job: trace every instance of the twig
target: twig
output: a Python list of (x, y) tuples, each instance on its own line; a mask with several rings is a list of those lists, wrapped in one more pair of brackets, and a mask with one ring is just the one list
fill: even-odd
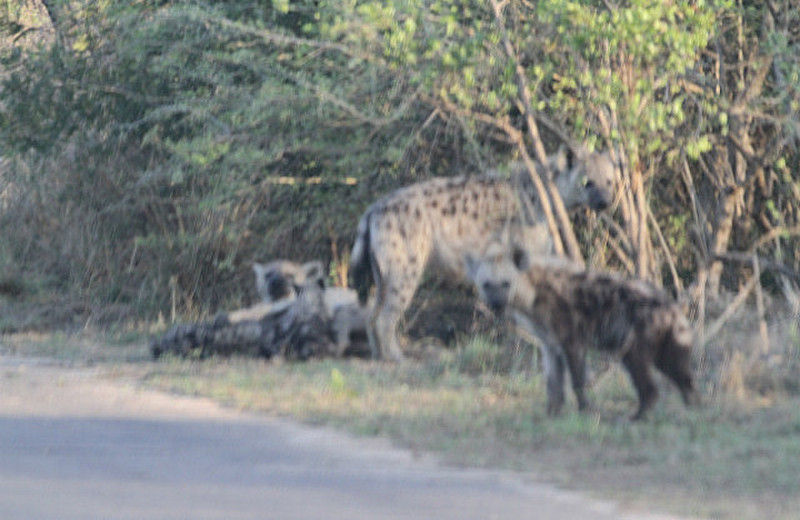
[(705, 325), (706, 297), (706, 286), (708, 275), (708, 269), (704, 267), (700, 269), (696, 283), (694, 294), (690, 295), (690, 304), (693, 300), (695, 304), (695, 313), (694, 320), (699, 344), (705, 346), (706, 342), (707, 333)]
[(683, 290), (683, 285), (681, 280), (678, 275), (674, 262), (667, 243), (657, 222), (649, 206), (647, 209), (647, 215), (655, 231), (661, 247), (666, 257), (667, 262), (675, 285), (676, 291), (679, 295)]
[(754, 275), (739, 292), (734, 300), (725, 310), (706, 330), (705, 337), (712, 337), (716, 336), (725, 324), (731, 317), (742, 305), (756, 284), (756, 278)]
[(625, 252), (618, 238), (609, 234), (607, 242), (616, 255), (620, 262), (624, 265), (627, 272), (631, 275), (636, 272), (634, 263), (627, 252)]
[(758, 314), (762, 353), (766, 355), (769, 351), (769, 347), (770, 343), (767, 326), (765, 318), (765, 310), (762, 290), (760, 280), (760, 270), (758, 256), (754, 253), (752, 261), (754, 273), (753, 278), (755, 281), (755, 287), (756, 305)]
[(30, 32), (42, 30), (44, 28), (40, 26), (30, 26), (32, 27), (27, 27), (21, 30), (11, 37), (11, 42), (15, 44), (23, 37)]
[(751, 251), (755, 251), (762, 246), (776, 238), (786, 236), (800, 236), (800, 224), (789, 228), (783, 227), (775, 227), (766, 233), (756, 241), (750, 249)]
[(684, 182), (686, 188), (690, 198), (693, 216), (695, 221), (695, 225), (702, 239), (699, 243), (704, 264), (709, 256), (708, 245), (703, 232), (706, 220), (705, 215), (700, 208), (697, 199), (696, 191), (686, 155), (684, 154), (682, 158), (683, 166), (681, 172)]
[[(759, 256), (758, 258), (759, 266), (763, 269), (780, 273), (796, 280), (800, 280), (800, 273), (782, 264)], [(748, 264), (753, 262), (754, 253), (742, 252), (729, 252), (712, 255), (712, 260), (729, 261)]]

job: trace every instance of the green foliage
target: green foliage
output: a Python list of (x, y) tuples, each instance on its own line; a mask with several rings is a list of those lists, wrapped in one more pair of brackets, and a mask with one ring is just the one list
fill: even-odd
[[(31, 206), (23, 199), (39, 191), (36, 210), (54, 215), (49, 247), (27, 252), (35, 257), (59, 255), (72, 281), (121, 301), (142, 303), (154, 310), (167, 307), (167, 281), (177, 275), (181, 305), (196, 311), (220, 305), (219, 286), (236, 274), (249, 281), (249, 261), (272, 256), (326, 256), (325, 245), (332, 235), (348, 243), (359, 206), (344, 211), (332, 209), (360, 195), (350, 182), (377, 171), (400, 171), (409, 149), (427, 145), (419, 132), (400, 130), (416, 124), (417, 113), (408, 106), (407, 84), (385, 70), (348, 55), (335, 44), (296, 38), (292, 32), (309, 33), (313, 2), (298, 2), (268, 7), (235, 3), (165, 2), (126, 4), (88, 2), (59, 5), (61, 42), (17, 57), (4, 83), (0, 135), (7, 153), (23, 159), (11, 164), (8, 174), (23, 190), (18, 205)], [(69, 204), (76, 219), (93, 228), (93, 236), (83, 238), (84, 251), (62, 240), (69, 223), (57, 219)], [(349, 74), (366, 80), (342, 82), (338, 70), (349, 67)], [(305, 245), (291, 236), (305, 229)], [(291, 186), (276, 182), (283, 177), (294, 181)], [(315, 183), (303, 188), (306, 178), (319, 178)], [(6, 225), (15, 226), (9, 212)]]
[[(539, 14), (544, 22), (552, 25), (553, 45), (562, 51), (549, 53), (550, 69), (557, 72), (552, 79), (554, 94), (548, 100), (554, 108), (574, 113), (579, 124), (578, 131), (593, 130), (584, 126), (591, 122), (585, 116), (602, 112), (617, 115), (617, 127), (610, 137), (613, 141), (620, 141), (634, 158), (638, 153), (649, 154), (667, 150), (675, 146), (674, 133), (686, 120), (685, 108), (688, 95), (682, 85), (684, 76), (694, 68), (701, 52), (707, 45), (714, 31), (716, 18), (722, 3), (659, 2), (646, 0), (624, 3), (611, 9), (592, 1), (547, 0), (538, 3)], [(702, 142), (695, 142), (694, 155), (703, 150)]]
[[(467, 173), (507, 163), (511, 150), (502, 125), (524, 126), (515, 69), (502, 45), (500, 28), (488, 3), (471, 0), (318, 1), (314, 0), (49, 2), (47, 10), (36, 0), (27, 12), (14, 2), (0, 3), (3, 73), (0, 79), (0, 136), (3, 201), (0, 228), (9, 243), (6, 256), (37, 283), (94, 302), (123, 303), (144, 314), (164, 313), (175, 304), (181, 314), (212, 312), (220, 306), (240, 304), (249, 297), (249, 262), (282, 256), (303, 259), (346, 255), (360, 211), (380, 194), (396, 186), (434, 174)], [(751, 242), (754, 221), (790, 227), (797, 223), (797, 156), (786, 144), (797, 138), (798, 72), (797, 10), (783, 9), (770, 25), (768, 8), (725, 1), (693, 2), (546, 0), (504, 3), (503, 26), (516, 49), (536, 111), (577, 138), (599, 147), (619, 145), (633, 165), (650, 165), (653, 210), (677, 254), (693, 257), (684, 227), (692, 224), (675, 166), (683, 156), (698, 167), (694, 175), (706, 201), (713, 201), (725, 186), (714, 172), (728, 139), (747, 123), (756, 149), (750, 163), (770, 165), (764, 183), (739, 180), (756, 203), (740, 227)], [(738, 55), (774, 70), (762, 91), (749, 98), (735, 88), (754, 75), (736, 74)], [(22, 28), (49, 27), (35, 43), (8, 40)], [(723, 48), (723, 68), (708, 56)], [(544, 130), (546, 144), (554, 149), (558, 137)], [(734, 108), (735, 100), (748, 99), (749, 106)], [(766, 117), (741, 118), (748, 110)]]

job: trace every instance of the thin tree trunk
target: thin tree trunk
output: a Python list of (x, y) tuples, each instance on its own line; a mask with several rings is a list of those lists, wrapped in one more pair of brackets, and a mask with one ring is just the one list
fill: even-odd
[[(713, 234), (711, 238), (710, 250), (712, 258), (727, 252), (728, 246), (732, 232), (736, 207), (737, 191), (734, 187), (730, 187), (723, 190), (719, 197), (717, 213), (714, 224)], [(724, 266), (720, 260), (713, 260), (709, 268), (707, 283), (708, 290), (706, 295), (713, 300), (719, 296), (719, 292), (722, 274)]]

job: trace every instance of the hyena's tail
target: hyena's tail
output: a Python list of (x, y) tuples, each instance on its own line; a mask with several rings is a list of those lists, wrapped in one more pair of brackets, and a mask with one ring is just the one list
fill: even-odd
[(370, 233), (370, 229), (371, 211), (368, 210), (362, 217), (358, 224), (356, 237), (351, 254), (349, 270), (349, 285), (357, 290), (359, 301), (363, 306), (366, 303), (370, 287), (373, 283), (370, 258), (371, 254)]

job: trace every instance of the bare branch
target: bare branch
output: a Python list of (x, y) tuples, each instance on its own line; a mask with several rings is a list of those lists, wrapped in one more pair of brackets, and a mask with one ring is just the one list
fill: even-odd
[(675, 285), (676, 291), (679, 295), (683, 290), (683, 285), (676, 269), (675, 264), (664, 236), (650, 208), (648, 206), (647, 211), (649, 219), (658, 239), (667, 261), (673, 281)]
[[(779, 273), (794, 279), (800, 281), (800, 273), (778, 262), (759, 256), (758, 261), (761, 269)], [(753, 254), (746, 252), (727, 252), (713, 255), (712, 259), (717, 260), (734, 262), (742, 264), (752, 264), (753, 260)]]
[(752, 264), (754, 272), (752, 277), (755, 281), (755, 294), (756, 304), (759, 322), (759, 332), (761, 343), (762, 353), (766, 355), (769, 351), (769, 343), (770, 345), (768, 330), (765, 315), (765, 308), (762, 288), (760, 281), (760, 268), (758, 255), (754, 254), (752, 257)]
[(761, 237), (751, 246), (750, 250), (754, 252), (764, 245), (779, 237), (800, 236), (800, 225), (796, 225), (788, 228), (784, 227), (776, 227), (767, 232)]
[[(504, 24), (501, 7), (496, 0), (491, 0), (495, 21), (501, 36), (504, 49), (508, 57), (514, 64), (518, 90), (523, 106), (528, 133), (531, 138), (536, 159), (542, 164), (546, 178), (544, 182), (540, 179), (536, 168), (529, 156), (524, 141), (521, 137), (517, 141), (520, 154), (538, 191), (540, 183), (546, 188), (546, 195), (542, 201), (543, 210), (550, 226), (552, 221), (556, 219), (560, 230), (560, 236), (565, 241), (567, 255), (573, 260), (585, 265), (578, 242), (562, 200), (552, 180), (552, 174), (549, 170), (547, 155), (536, 124), (529, 90), (525, 77), (525, 72), (511, 42)], [(552, 208), (544, 202), (549, 198)], [(555, 215), (549, 214), (554, 210)], [(559, 235), (553, 234), (554, 238)]]
[(734, 300), (725, 310), (705, 331), (705, 338), (716, 336), (722, 328), (738, 309), (740, 308), (754, 288), (756, 284), (756, 278), (754, 275), (739, 292)]

